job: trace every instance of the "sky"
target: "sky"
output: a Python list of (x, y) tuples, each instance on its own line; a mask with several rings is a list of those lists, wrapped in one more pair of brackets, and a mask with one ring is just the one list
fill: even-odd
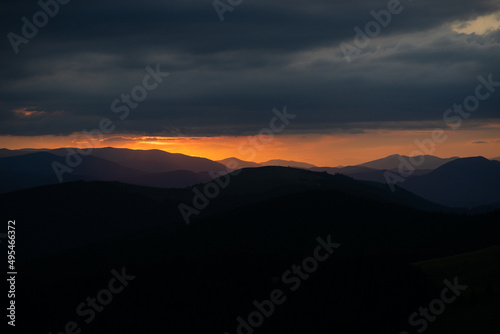
[[(234, 156), (246, 160), (263, 161), (276, 158), (305, 161), (318, 165), (330, 166), (360, 163), (396, 153), (410, 155), (420, 148), (416, 143), (430, 139), (435, 128), (444, 131), (447, 139), (432, 146), (432, 154), (444, 157), (481, 155), (491, 158), (500, 156), (500, 0), (343, 1), (249, 0), (115, 1), (41, 0), (49, 15), (38, 13), (43, 9), (37, 1), (8, 1), (3, 1), (0, 24), (3, 36), (0, 46), (0, 148), (52, 148), (76, 145), (83, 142), (82, 131), (97, 129), (104, 123), (108, 132), (94, 138), (91, 145), (163, 150), (217, 159)], [(292, 118), (265, 138), (258, 133), (265, 133), (276, 114), (273, 109), (283, 113), (284, 106)], [(256, 154), (241, 148), (253, 141)], [(466, 103), (469, 109), (458, 112), (453, 106)]]

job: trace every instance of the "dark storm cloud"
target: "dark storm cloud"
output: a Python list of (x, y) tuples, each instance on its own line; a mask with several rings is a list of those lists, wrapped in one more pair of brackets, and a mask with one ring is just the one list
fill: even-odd
[[(387, 1), (282, 1), (244, 1), (231, 12), (225, 12), (225, 21), (221, 23), (211, 1), (72, 1), (59, 7), (59, 13), (26, 44), (19, 45), (19, 53), (15, 54), (6, 36), (10, 32), (21, 34), (21, 16), (31, 18), (40, 8), (36, 1), (6, 1), (2, 12), (0, 56), (2, 62), (0, 85), (0, 133), (25, 135), (48, 134), (66, 134), (98, 126), (99, 119), (106, 117), (116, 120), (117, 132), (130, 133), (205, 135), (229, 134), (236, 135), (257, 130), (267, 123), (273, 107), (281, 108), (285, 103), (292, 112), (300, 115), (289, 129), (304, 132), (329, 132), (339, 128), (351, 131), (355, 124), (407, 121), (440, 121), (445, 109), (474, 93), (478, 76), (491, 74), (500, 82), (500, 65), (498, 61), (500, 34), (498, 30), (482, 35), (458, 34), (450, 29), (450, 24), (499, 11), (500, 5), (497, 1), (401, 1), (402, 13), (393, 16), (390, 24), (348, 65), (338, 47), (340, 42), (353, 43), (354, 26), (362, 27), (371, 20), (370, 10), (378, 11), (387, 7)], [(146, 71), (144, 67), (157, 65), (171, 73), (125, 120), (120, 121), (110, 108), (111, 102), (141, 83)], [(500, 94), (493, 94), (473, 116), (478, 119), (497, 118)], [(24, 108), (45, 111), (40, 115), (23, 117), (12, 111)]]

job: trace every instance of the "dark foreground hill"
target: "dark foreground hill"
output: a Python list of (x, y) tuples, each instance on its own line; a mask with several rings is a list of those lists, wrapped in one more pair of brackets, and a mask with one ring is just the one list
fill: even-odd
[[(408, 316), (440, 295), (442, 285), (411, 264), (416, 261), (452, 255), (498, 244), (500, 211), (477, 215), (462, 215), (418, 210), (403, 201), (398, 202), (375, 186), (345, 177), (285, 168), (246, 169), (231, 180), (190, 225), (185, 224), (178, 210), (179, 203), (190, 203), (193, 193), (191, 189), (158, 189), (103, 182), (78, 182), (44, 187), (0, 195), (0, 199), (9, 209), (9, 216), (16, 219), (19, 255), (23, 274), (17, 279), (18, 329), (22, 332), (60, 333), (71, 321), (86, 333), (280, 333), (334, 332), (339, 333), (398, 333), (409, 328)], [(121, 291), (110, 295), (105, 292), (114, 276), (111, 271), (123, 272), (132, 277)], [(261, 302), (274, 298), (280, 290), (280, 305)], [(445, 316), (459, 321), (450, 307)], [(467, 297), (456, 302), (464, 304), (475, 302)], [(93, 297), (97, 305), (95, 309), (87, 304)], [(238, 331), (242, 318), (247, 323)], [(42, 249), (52, 250), (39, 256)], [(265, 313), (260, 321), (257, 312)], [(318, 255), (324, 260), (311, 260)]]
[[(215, 212), (221, 207), (227, 207), (251, 203), (261, 200), (309, 190), (334, 190), (371, 200), (382, 200), (397, 204), (402, 204), (419, 209), (431, 211), (449, 211), (449, 209), (426, 200), (400, 188), (393, 192), (386, 185), (374, 182), (356, 180), (350, 177), (339, 174), (334, 175), (324, 172), (314, 172), (307, 170), (284, 167), (270, 167), (246, 168), (232, 173), (227, 176), (221, 176), (218, 182), (213, 180), (212, 184), (223, 184), (227, 182), (227, 186), (220, 192), (221, 196), (217, 196), (204, 211)], [(200, 192), (205, 193), (205, 186), (195, 186)]]
[[(186, 223), (185, 217), (180, 209), (180, 205), (187, 206), (198, 212), (189, 216), (189, 222), (195, 222), (202, 219), (275, 199), (307, 192), (319, 192), (341, 194), (350, 197), (353, 204), (358, 201), (405, 208), (410, 211), (417, 210), (432, 212), (450, 212), (448, 208), (434, 204), (399, 188), (393, 193), (384, 185), (372, 182), (358, 181), (343, 175), (333, 175), (286, 167), (264, 167), (243, 169), (210, 182), (183, 189), (167, 189), (144, 187), (114, 182), (72, 182), (35, 188), (6, 194), (1, 197), (3, 203), (11, 210), (22, 214), (29, 202), (29, 211), (38, 217), (38, 212), (48, 213), (39, 215), (45, 217), (60, 213), (65, 217), (60, 223), (47, 230), (45, 225), (35, 224), (29, 227), (32, 220), (28, 218), (26, 237), (33, 236), (28, 245), (36, 245), (40, 240), (50, 238), (53, 229), (67, 236), (62, 240), (57, 240), (35, 247), (37, 256), (78, 245), (132, 232), (153, 226), (184, 227)], [(121, 225), (118, 230), (110, 221), (103, 224), (90, 217), (113, 217), (110, 212), (114, 212), (116, 219), (120, 221), (128, 217), (134, 217), (143, 211), (145, 220), (137, 224)], [(93, 224), (98, 224), (100, 233), (94, 233)], [(73, 212), (77, 213), (72, 218), (73, 224), (66, 223)], [(211, 196), (215, 185), (217, 196)], [(202, 208), (196, 205), (202, 202), (207, 204)], [(55, 216), (52, 225), (60, 221)], [(377, 216), (371, 216), (371, 220), (378, 220)], [(303, 208), (308, 213), (308, 205)], [(37, 153), (44, 158), (46, 154)], [(159, 214), (162, 218), (156, 219)]]
[(458, 302), (446, 306), (446, 312), (451, 312), (456, 316), (440, 317), (434, 322), (427, 332), (430, 334), (447, 332), (456, 333), (491, 333), (500, 331), (500, 324), (498, 317), (500, 306), (497, 301), (500, 283), (500, 246), (496, 246), (454, 256), (429, 260), (416, 263), (415, 266), (423, 270), (424, 274), (436, 282), (441, 283), (443, 276), (450, 277), (459, 277), (460, 283), (468, 286), (460, 297), (463, 302)]
[[(387, 181), (385, 174), (386, 172), (397, 173), (397, 169), (395, 170), (378, 169), (370, 168), (362, 166), (348, 166), (344, 167), (317, 167), (309, 169), (312, 171), (324, 171), (330, 174), (334, 175), (338, 173), (346, 175), (358, 180), (378, 182), (379, 183), (386, 183)], [(433, 171), (428, 169), (416, 169), (413, 173), (413, 175), (423, 175)]]

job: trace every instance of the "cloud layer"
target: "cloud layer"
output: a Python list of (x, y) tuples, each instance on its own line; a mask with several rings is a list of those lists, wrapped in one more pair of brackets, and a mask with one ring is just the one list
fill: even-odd
[[(5, 1), (0, 26), (4, 37), (0, 47), (1, 68), (0, 83), (0, 135), (24, 135), (67, 134), (97, 127), (103, 116), (116, 121), (117, 133), (199, 136), (236, 135), (253, 133), (268, 123), (272, 108), (287, 105), (290, 112), (299, 115), (289, 129), (303, 133), (323, 133), (389, 126), (397, 121), (415, 125), (441, 121), (445, 110), (474, 92), (479, 74), (500, 81), (500, 30), (493, 24), (489, 30), (478, 22), (499, 22), (500, 2), (491, 0), (465, 1), (400, 1), (400, 14), (392, 15), (390, 23), (347, 63), (339, 46), (343, 42), (354, 45), (355, 26), (364, 31), (366, 23), (374, 20), (371, 11), (379, 12), (388, 7), (388, 1), (283, 1), (244, 0), (231, 11), (225, 12), (222, 23), (211, 1), (73, 1), (59, 7), (59, 12), (26, 44), (20, 44), (17, 55), (7, 37), (10, 32), (22, 36), (22, 16), (31, 21), (40, 7), (36, 1)], [(148, 65), (154, 68), (157, 64), (170, 75), (121, 121), (111, 110), (111, 103), (142, 83)], [(500, 93), (496, 93), (482, 103), (470, 120), (499, 119)]]

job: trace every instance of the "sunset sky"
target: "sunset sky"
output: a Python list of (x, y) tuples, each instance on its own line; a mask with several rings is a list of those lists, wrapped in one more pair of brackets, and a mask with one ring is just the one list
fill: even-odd
[[(23, 16), (33, 23), (33, 15), (42, 9), (36, 1), (8, 1), (3, 2), (1, 26), (4, 39), (0, 46), (0, 148), (53, 148), (88, 144), (81, 132), (98, 128), (103, 119), (110, 119), (114, 128), (100, 140), (91, 142), (94, 147), (126, 147), (136, 149), (155, 149), (206, 157), (214, 160), (232, 157), (259, 162), (275, 158), (303, 161), (323, 166), (356, 164), (394, 154), (413, 155), (418, 148), (416, 142), (432, 138), (433, 129), (444, 129), (447, 139), (434, 147), (432, 154), (442, 157), (480, 155), (491, 158), (500, 156), (500, 2), (492, 0), (400, 1), (396, 14), (362, 47), (358, 44), (359, 54), (351, 54), (349, 62), (344, 56), (340, 43), (356, 46), (357, 27), (366, 34), (365, 25), (388, 8), (389, 1), (271, 1), (245, 1), (224, 13), (222, 22), (211, 1), (71, 1), (63, 6), (26, 42), (13, 45), (11, 33), (23, 37)], [(257, 150), (254, 157), (240, 150), (271, 123), (274, 108), (282, 110), (284, 106), (296, 117)], [(473, 111), (456, 123), (458, 112), (446, 112), (456, 104), (473, 103), (478, 102)]]

